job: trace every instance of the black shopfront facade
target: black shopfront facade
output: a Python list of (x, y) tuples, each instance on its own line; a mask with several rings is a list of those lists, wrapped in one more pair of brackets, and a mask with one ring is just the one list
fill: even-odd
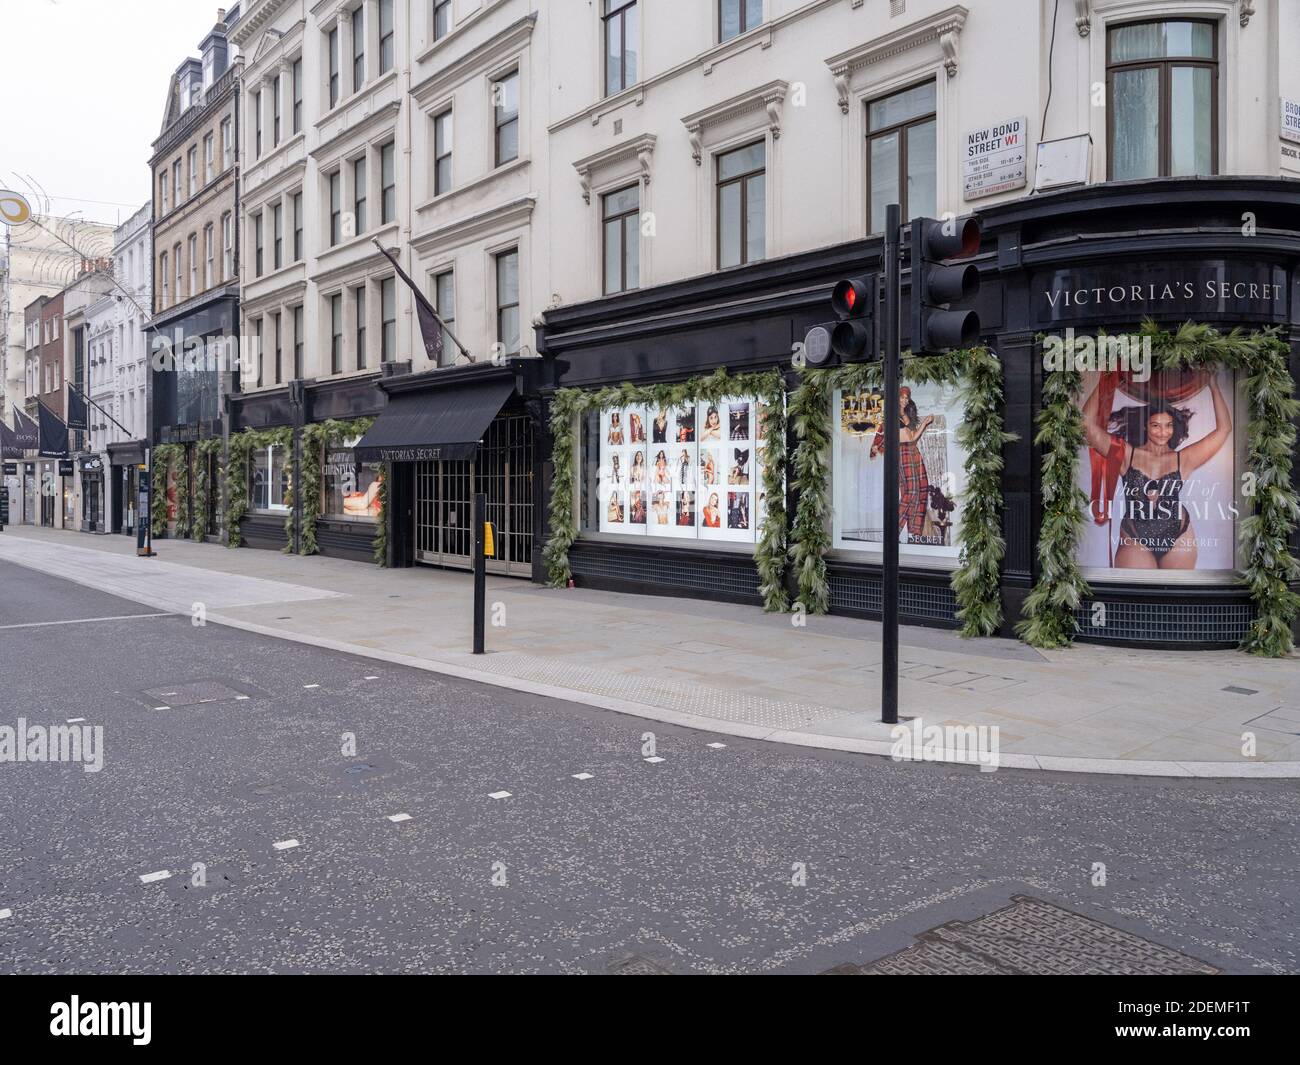
[[(1010, 636), (1039, 574), (1043, 449), (1034, 444), (1052, 336), (1134, 333), (1146, 318), (1171, 331), (1187, 321), (1249, 332), (1274, 326), (1289, 349), (1292, 377), (1300, 372), (1300, 185), (1284, 179), (1222, 177), (1111, 183), (1028, 197), (979, 210), (984, 234), (977, 305), (984, 339), (1002, 362), (1004, 427), (1016, 438), (1002, 448), (1002, 531), (1006, 546), (1001, 579), (1004, 636)], [(792, 390), (800, 379), (791, 355), (810, 327), (830, 320), (829, 291), (838, 279), (880, 269), (880, 240), (866, 239), (549, 311), (537, 336), (548, 367), (544, 399), (558, 388), (600, 389), (625, 383), (682, 382), (725, 366), (731, 374), (780, 369)], [(1163, 378), (1131, 373), (1102, 402), (1173, 410), (1198, 435), (1217, 425), (1228, 438), (1194, 480), (1182, 469), (1168, 478), (1196, 500), (1197, 562), (1180, 570), (1165, 566), (1166, 552), (1146, 556), (1141, 569), (1124, 564), (1125, 527), (1107, 512), (1106, 500), (1142, 475), (1114, 461), (1079, 456), (1079, 494), (1091, 504), (1078, 560), (1094, 594), (1075, 611), (1081, 639), (1187, 649), (1236, 646), (1251, 624), (1255, 607), (1235, 575), (1238, 495), (1246, 458), (1245, 373), (1202, 376), (1180, 390)], [(610, 534), (602, 516), (615, 520), (618, 507), (586, 498), (587, 467), (606, 458), (596, 447), (614, 432), (606, 419), (577, 429), (575, 507), (581, 530), (568, 555), (574, 579), (581, 586), (648, 594), (696, 596), (759, 605), (753, 545)], [(868, 434), (850, 435), (852, 397), (842, 397), (831, 450), (835, 529), (826, 558), (831, 612), (876, 617), (880, 609), (880, 554), (853, 546), (854, 498), (873, 489)], [(957, 627), (951, 578), (956, 545), (927, 555), (901, 547), (900, 613), (905, 623)], [(793, 470), (787, 463), (787, 512), (793, 516), (799, 498)], [(798, 438), (790, 430), (787, 451), (792, 454)], [(1083, 401), (1095, 387), (1087, 373)]]
[[(201, 442), (222, 440), (224, 433), (223, 395), (238, 383), (238, 288), (231, 284), (214, 295), (207, 294), (156, 315), (151, 324), (150, 419), (152, 445), (176, 445), (183, 449), (184, 461), (173, 463), (167, 490), (168, 524), (176, 520), (181, 495), (193, 497), (193, 485), (176, 484), (175, 477), (193, 477), (199, 462), (207, 463), (209, 484), (219, 485), (220, 456), (218, 447), (205, 452), (199, 447)], [(202, 538), (217, 541), (221, 534), (221, 492), (209, 490), (205, 514), (193, 517), (202, 523)], [(139, 455), (133, 444), (112, 459), (115, 466), (130, 466)], [(121, 477), (122, 492), (130, 492), (130, 472)], [(126, 495), (119, 497), (125, 513), (130, 511)], [(136, 471), (137, 492), (140, 469)]]
[[(379, 372), (329, 380), (294, 380), (279, 388), (251, 393), (236, 393), (230, 397), (231, 433), (282, 428), (291, 429), (294, 467), (304, 461), (302, 434), (305, 427), (315, 422), (337, 421), (346, 422), (378, 415), (386, 405), (386, 396), (379, 386)], [(273, 495), (259, 500), (259, 481), (265, 482), (288, 456), (269, 455), (259, 471), (259, 456), (253, 455), (249, 464), (250, 488), (249, 507), (240, 523), (240, 540), (249, 547), (282, 550), (286, 545), (285, 525), (288, 514)], [(331, 513), (329, 506), (323, 506), (314, 528), (319, 552), (324, 556), (371, 562), (378, 523), (364, 514), (354, 517)], [(326, 460), (334, 459), (336, 465), (345, 465), (348, 440), (326, 447)], [(301, 529), (302, 493), (293, 493), (294, 529)], [(301, 545), (296, 542), (291, 546), (296, 552)]]

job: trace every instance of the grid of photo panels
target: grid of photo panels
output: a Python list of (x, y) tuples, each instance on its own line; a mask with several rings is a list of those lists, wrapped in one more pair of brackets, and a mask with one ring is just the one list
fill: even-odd
[(600, 532), (750, 543), (755, 543), (766, 507), (762, 473), (766, 450), (762, 434), (763, 402), (753, 397), (737, 397), (674, 408), (619, 407), (600, 412)]

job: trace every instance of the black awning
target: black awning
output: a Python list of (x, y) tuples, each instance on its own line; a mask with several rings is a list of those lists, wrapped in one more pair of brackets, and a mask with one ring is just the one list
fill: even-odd
[(469, 384), (439, 390), (402, 393), (391, 396), (388, 404), (355, 448), (356, 460), (362, 463), (452, 460), (472, 459), (478, 444), (488, 426), (516, 388), (512, 378)]

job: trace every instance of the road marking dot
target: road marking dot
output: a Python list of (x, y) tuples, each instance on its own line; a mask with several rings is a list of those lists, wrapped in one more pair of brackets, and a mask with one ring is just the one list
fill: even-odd
[(141, 875), (139, 878), (142, 883), (150, 883), (170, 878), (172, 874), (168, 869)]
[(369, 680), (375, 680), (380, 678), (375, 675), (367, 675), (362, 679)]
[(8, 908), (0, 909), (0, 920), (9, 919), (12, 915), (12, 910)]
[(727, 745), (723, 743), (718, 742), (714, 742), (707, 745), (707, 746), (714, 749), (724, 749)]
[(289, 839), (276, 842), (273, 845), (274, 849), (279, 850), (285, 850), (300, 847), (300, 842), (296, 839)]
[(84, 717), (79, 717), (77, 718), (67, 719), (67, 724), (80, 723), (86, 720)]
[(573, 779), (580, 780), (585, 780), (594, 778), (592, 773), (582, 772), (572, 775)]
[(644, 759), (644, 761), (651, 764), (655, 764), (663, 762), (665, 759), (662, 757), (656, 756), (652, 756)]
[(398, 823), (413, 819), (408, 813), (397, 813), (399, 814), (388, 815), (387, 818), (390, 822)]
[(489, 798), (496, 799), (503, 799), (511, 796), (510, 791), (501, 790), (489, 794)]
[(168, 710), (172, 708), (167, 705), (162, 705), (160, 706), (155, 706), (154, 709), (157, 710)]
[(321, 686), (318, 684), (303, 684), (304, 689), (316, 689)]
[(247, 701), (252, 697), (245, 695), (236, 695), (236, 701)]

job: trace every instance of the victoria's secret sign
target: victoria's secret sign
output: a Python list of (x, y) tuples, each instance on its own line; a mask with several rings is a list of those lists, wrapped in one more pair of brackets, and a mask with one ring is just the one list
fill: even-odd
[(1249, 320), (1285, 320), (1286, 310), (1286, 271), (1278, 266), (1215, 262), (1197, 265), (1163, 264), (1110, 265), (1091, 268), (1050, 271), (1036, 275), (1034, 286), (1034, 314), (1037, 321), (1051, 323), (1072, 320), (1101, 318), (1132, 321), (1148, 315), (1175, 314), (1195, 319), (1206, 316), (1237, 316)]

